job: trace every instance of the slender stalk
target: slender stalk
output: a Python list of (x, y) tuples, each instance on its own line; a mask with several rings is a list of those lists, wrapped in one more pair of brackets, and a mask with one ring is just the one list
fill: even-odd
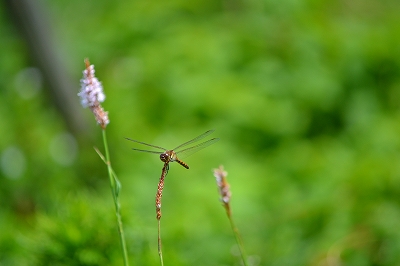
[(158, 219), (158, 252), (160, 260), (160, 265), (162, 266), (164, 265), (162, 252), (161, 239), (161, 235), (160, 228), (161, 230), (160, 221), (162, 220)]
[(111, 166), (110, 158), (105, 129), (103, 129), (102, 132), (105, 151), (105, 162), (107, 166), (110, 183), (114, 202), (115, 207), (118, 226), (118, 229), (120, 240), (122, 251), (123, 253), (124, 265), (127, 266), (129, 265), (128, 258), (127, 250), (126, 246), (121, 217), (119, 200), (118, 200), (120, 188), (120, 184)]
[(228, 213), (228, 219), (229, 219), (232, 230), (235, 236), (236, 241), (239, 248), (240, 253), (242, 258), (243, 264), (243, 265), (247, 266), (247, 262), (245, 253), (243, 244), (239, 231), (235, 225), (234, 224), (233, 219), (230, 213)]

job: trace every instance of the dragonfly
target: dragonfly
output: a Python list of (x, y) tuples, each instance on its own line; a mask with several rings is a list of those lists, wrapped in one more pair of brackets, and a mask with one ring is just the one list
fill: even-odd
[(178, 163), (187, 169), (189, 169), (189, 166), (179, 158), (185, 158), (200, 150), (205, 148), (219, 141), (219, 138), (213, 138), (193, 146), (187, 147), (188, 146), (203, 139), (213, 133), (216, 130), (208, 130), (202, 134), (178, 146), (171, 150), (166, 149), (162, 147), (150, 144), (136, 140), (128, 138), (126, 138), (127, 140), (141, 144), (159, 150), (157, 151), (151, 150), (147, 150), (132, 148), (132, 150), (150, 153), (159, 154), (161, 161), (167, 165), (171, 162), (176, 162)]

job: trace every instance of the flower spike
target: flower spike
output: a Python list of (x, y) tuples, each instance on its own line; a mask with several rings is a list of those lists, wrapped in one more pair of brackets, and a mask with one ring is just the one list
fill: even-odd
[(105, 101), (105, 96), (101, 82), (96, 78), (94, 74), (95, 74), (94, 65), (90, 65), (89, 59), (85, 59), (86, 68), (83, 72), (83, 77), (81, 80), (81, 90), (78, 94), (81, 98), (81, 103), (83, 107), (89, 107), (93, 113), (98, 124), (104, 129), (106, 128), (107, 124), (109, 124), (108, 112), (105, 112), (100, 103)]

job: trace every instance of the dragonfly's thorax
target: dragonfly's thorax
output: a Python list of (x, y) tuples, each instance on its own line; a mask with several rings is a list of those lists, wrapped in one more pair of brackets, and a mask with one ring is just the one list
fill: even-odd
[(171, 162), (176, 161), (177, 157), (175, 152), (172, 150), (167, 150), (169, 151), (165, 151), (165, 152), (160, 154), (160, 160), (164, 162)]

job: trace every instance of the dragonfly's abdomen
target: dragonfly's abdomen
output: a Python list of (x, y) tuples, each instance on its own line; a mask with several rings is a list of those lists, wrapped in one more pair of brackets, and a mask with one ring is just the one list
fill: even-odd
[(177, 158), (176, 157), (176, 161), (181, 165), (187, 169), (189, 169), (189, 167), (186, 163), (182, 161)]

